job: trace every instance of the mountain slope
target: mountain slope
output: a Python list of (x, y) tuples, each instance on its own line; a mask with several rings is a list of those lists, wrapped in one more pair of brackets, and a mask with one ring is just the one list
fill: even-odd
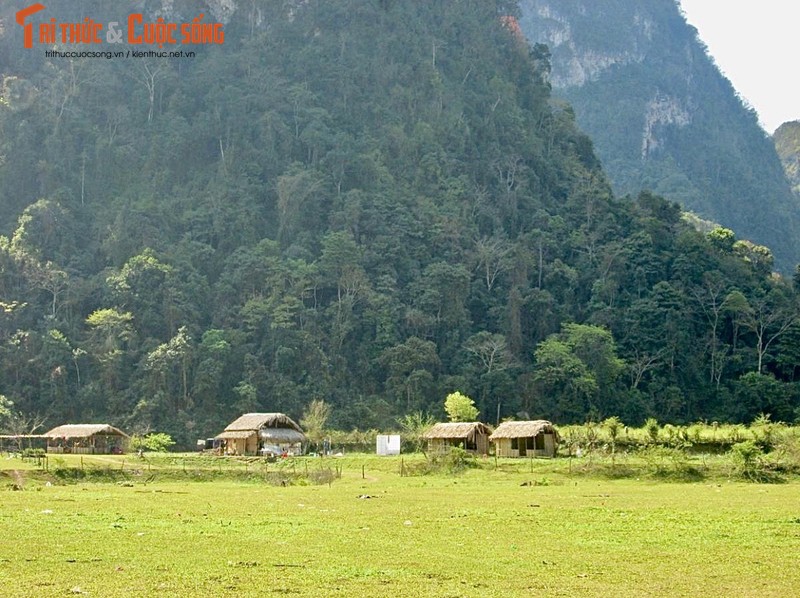
[(579, 125), (593, 138), (605, 169), (618, 193), (635, 193), (645, 187), (681, 203), (687, 209), (734, 230), (741, 236), (771, 247), (782, 270), (791, 270), (800, 256), (797, 240), (800, 229), (800, 206), (791, 193), (769, 139), (760, 128), (755, 114), (743, 105), (728, 80), (721, 75), (697, 37), (696, 30), (687, 24), (674, 0), (620, 0), (597, 2), (585, 0), (523, 0), (521, 26), (531, 41), (547, 44), (552, 52), (552, 82), (558, 93), (573, 105)]
[[(473, 397), (487, 422), (521, 413), (567, 422), (618, 414), (627, 422), (714, 419), (748, 420), (763, 411), (788, 421), (797, 405), (793, 343), (759, 343), (757, 324), (768, 315), (771, 334), (793, 320), (794, 289), (771, 275), (771, 255), (722, 229), (703, 235), (682, 221), (678, 206), (646, 192), (633, 199), (615, 199), (588, 137), (577, 129), (571, 107), (551, 97), (546, 52), (520, 39), (513, 2), (296, 1), (281, 3), (227, 3), (225, 44), (196, 48), (196, 58), (161, 62), (155, 59), (65, 60), (21, 49), (19, 27), (0, 34), (0, 67), (4, 75), (0, 131), (0, 389), (24, 414), (41, 414), (53, 422), (108, 421), (134, 431), (168, 431), (185, 446), (216, 432), (244, 411), (282, 411), (298, 418), (312, 400), (323, 399), (332, 406), (333, 426), (394, 429), (398, 417), (423, 409), (441, 416), (444, 396), (457, 389)], [(183, 22), (196, 16), (197, 2), (138, 2), (150, 20), (160, 15)], [(99, 19), (119, 18), (119, 8), (106, 2), (84, 0), (79, 9)], [(65, 3), (51, 10), (58, 20), (78, 19), (75, 6)], [(12, 24), (16, 4), (0, 0), (0, 17)]]

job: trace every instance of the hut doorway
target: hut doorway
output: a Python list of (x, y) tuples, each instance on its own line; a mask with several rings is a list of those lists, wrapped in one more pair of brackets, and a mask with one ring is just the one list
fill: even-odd
[(517, 455), (520, 457), (526, 456), (526, 438), (511, 438), (511, 450), (517, 451)]

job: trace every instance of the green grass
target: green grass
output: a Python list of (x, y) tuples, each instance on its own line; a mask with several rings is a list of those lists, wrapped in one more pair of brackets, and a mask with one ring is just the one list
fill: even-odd
[[(53, 596), (85, 593), (92, 596), (160, 595), (313, 596), (520, 596), (541, 593), (556, 596), (787, 596), (795, 593), (800, 577), (795, 561), (800, 551), (800, 507), (797, 482), (772, 485), (724, 482), (674, 483), (568, 475), (566, 460), (532, 462), (501, 461), (496, 471), (492, 460), (456, 476), (434, 475), (399, 477), (400, 459), (355, 456), (340, 460), (298, 459), (293, 468), (313, 472), (341, 466), (342, 477), (326, 484), (278, 486), (263, 483), (248, 465), (247, 480), (188, 481), (205, 461), (199, 457), (159, 456), (157, 474), (125, 474), (126, 483), (66, 483), (31, 468), (4, 468), (26, 478), (22, 492), (0, 483), (0, 595)], [(406, 465), (418, 463), (421, 457), (403, 457)], [(103, 461), (96, 466), (114, 469), (114, 463)]]

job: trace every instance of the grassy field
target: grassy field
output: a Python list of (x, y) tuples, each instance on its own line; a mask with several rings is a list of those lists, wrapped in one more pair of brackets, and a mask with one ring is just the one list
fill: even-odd
[[(241, 481), (211, 478), (198, 464), (214, 462), (173, 456), (117, 477), (113, 472), (122, 467), (122, 457), (86, 458), (84, 468), (104, 468), (115, 482), (64, 484), (51, 473), (37, 473), (32, 465), (6, 459), (2, 466), (0, 510), (0, 594), (19, 596), (149, 596), (522, 596), (537, 593), (559, 596), (789, 596), (800, 586), (796, 557), (800, 552), (800, 483), (770, 485), (732, 482), (674, 483), (568, 475), (566, 460), (526, 462), (501, 461), (498, 470), (489, 464), (454, 475), (400, 476), (400, 459), (355, 456), (340, 460), (300, 459), (259, 469), (258, 462), (236, 465), (246, 471)], [(309, 470), (309, 478), (330, 483), (279, 486), (271, 473)], [(422, 463), (406, 456), (404, 463), (410, 470)], [(73, 455), (66, 465), (79, 466)]]

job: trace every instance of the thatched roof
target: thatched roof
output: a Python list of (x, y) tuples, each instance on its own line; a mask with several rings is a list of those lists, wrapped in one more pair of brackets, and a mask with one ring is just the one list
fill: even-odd
[(487, 435), (491, 433), (491, 429), (485, 424), (478, 422), (453, 422), (451, 423), (437, 423), (427, 432), (423, 436), (423, 438), (430, 439), (466, 439), (474, 442), (476, 436), (482, 434)]
[(58, 426), (43, 435), (50, 438), (86, 438), (97, 435), (129, 437), (129, 436), (117, 428), (106, 424), (73, 424)]
[(541, 433), (552, 434), (558, 439), (558, 435), (556, 430), (552, 423), (546, 420), (536, 420), (532, 421), (510, 421), (501, 423), (490, 437), (490, 441), (503, 438), (521, 438), (534, 437)]
[(245, 431), (225, 431), (215, 437), (217, 439), (222, 439), (226, 440), (233, 439), (247, 439), (256, 434), (256, 430), (249, 430)]
[(299, 425), (286, 415), (281, 413), (248, 413), (240, 417), (225, 428), (225, 432), (240, 431), (252, 431), (261, 430), (265, 428), (279, 428), (293, 430), (302, 434), (302, 430)]

